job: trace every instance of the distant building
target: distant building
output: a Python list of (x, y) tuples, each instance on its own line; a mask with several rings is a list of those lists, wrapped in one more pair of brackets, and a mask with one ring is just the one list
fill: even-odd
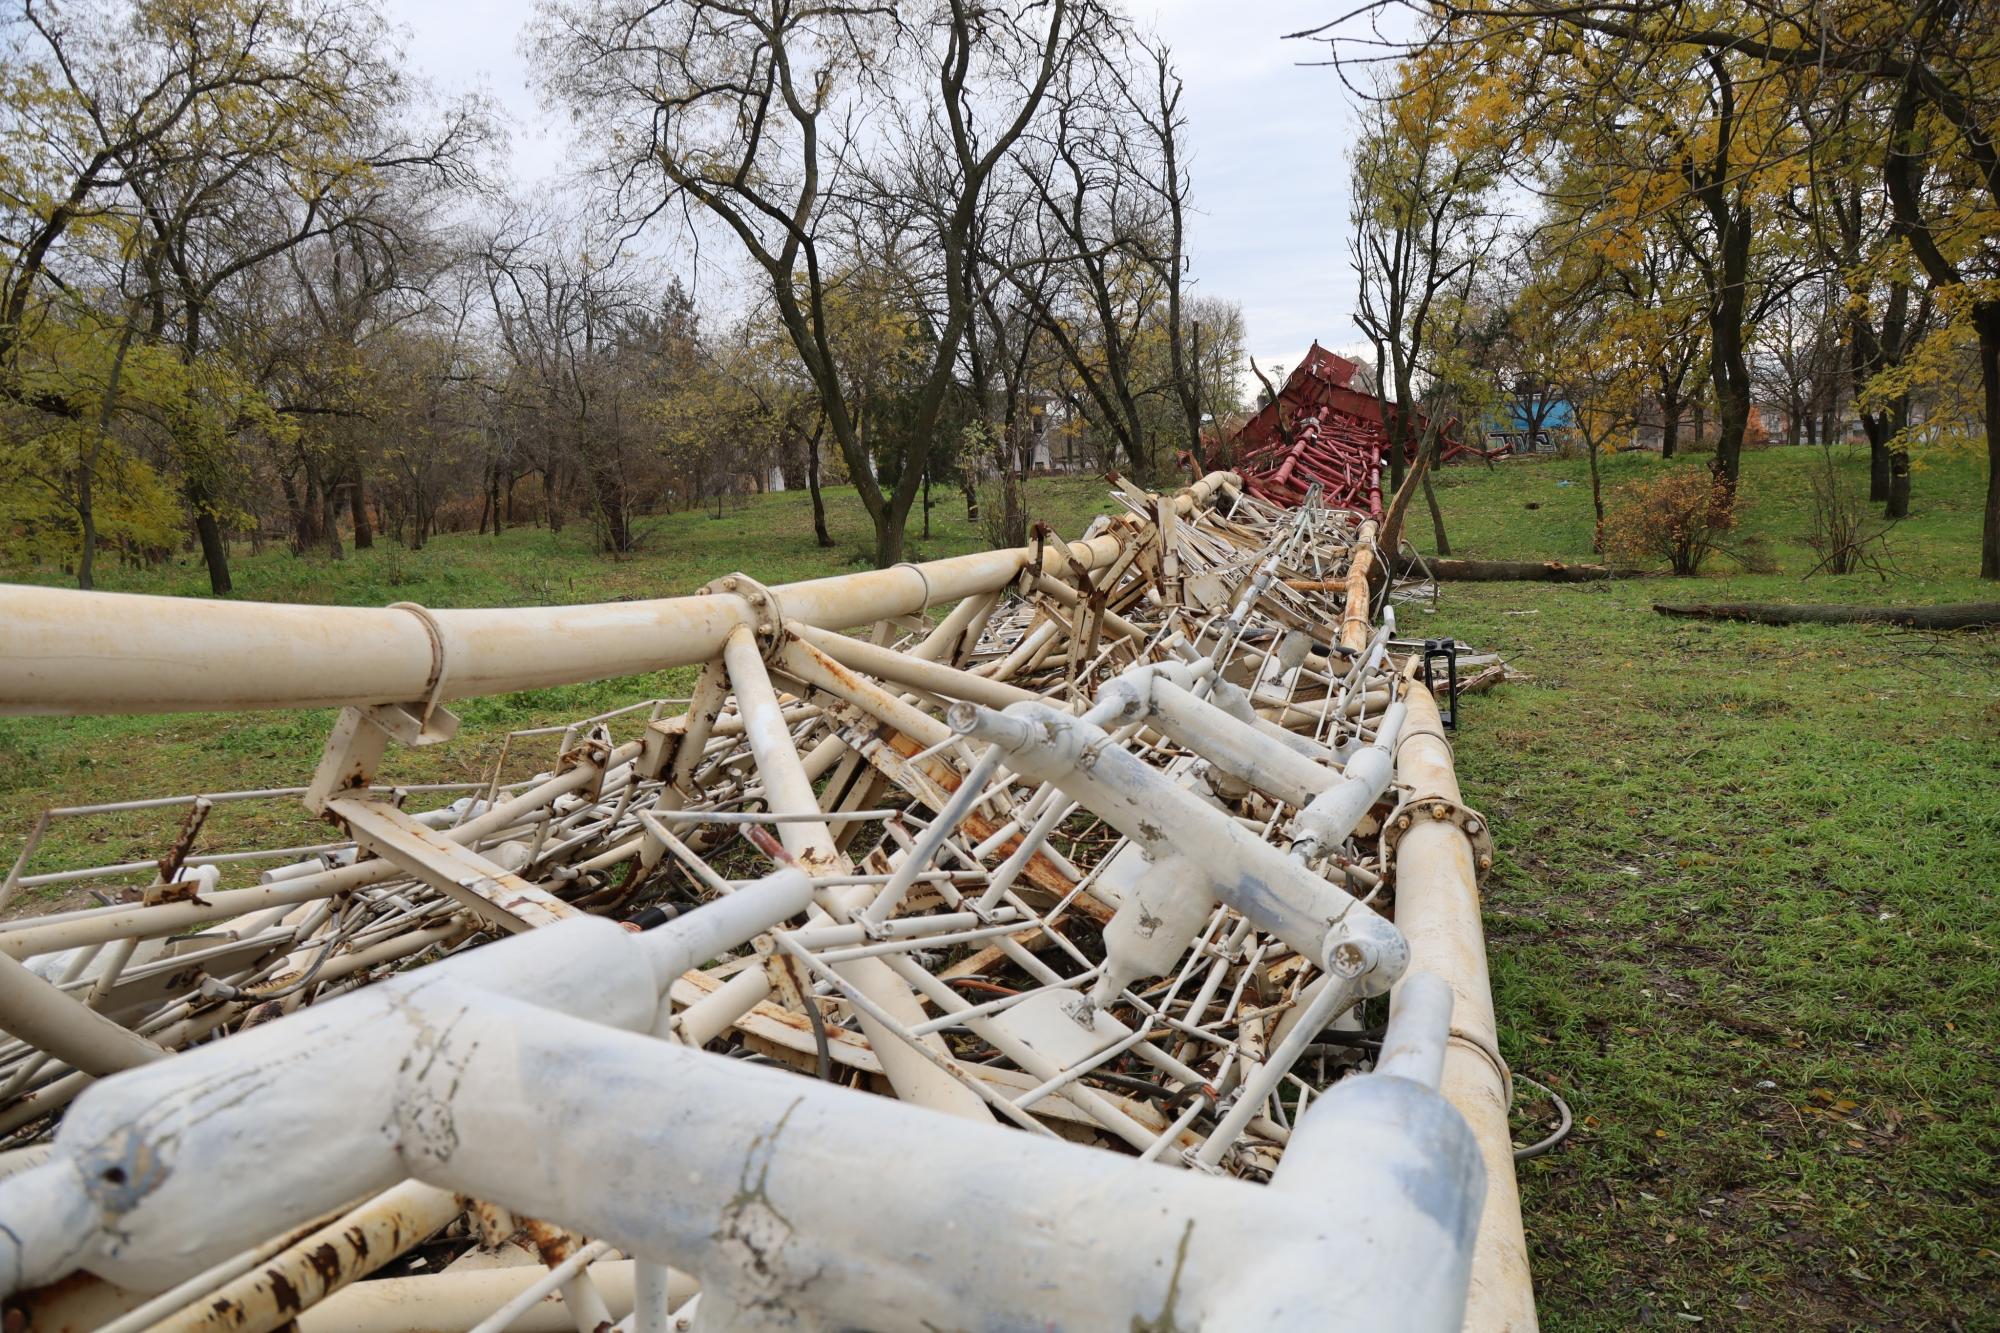
[(1486, 434), (1488, 448), (1516, 454), (1540, 454), (1557, 452), (1561, 434), (1576, 429), (1575, 409), (1566, 401), (1558, 398), (1512, 402), (1501, 406), (1489, 418)]

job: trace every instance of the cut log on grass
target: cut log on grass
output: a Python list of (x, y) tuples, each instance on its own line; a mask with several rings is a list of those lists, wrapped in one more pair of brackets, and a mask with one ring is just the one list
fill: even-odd
[(1573, 565), (1558, 561), (1521, 561), (1436, 558), (1420, 566), (1413, 562), (1405, 562), (1403, 573), (1420, 573), (1426, 571), (1438, 581), (1521, 581), (1584, 582), (1644, 576), (1644, 570), (1598, 565)]
[(1724, 603), (1677, 606), (1655, 604), (1653, 610), (1662, 615), (1708, 619), (1737, 620), (1776, 625), (1811, 623), (1821, 624), (1882, 623), (1922, 629), (1947, 630), (2000, 626), (2000, 603), (1974, 603), (1908, 607), (1803, 604)]

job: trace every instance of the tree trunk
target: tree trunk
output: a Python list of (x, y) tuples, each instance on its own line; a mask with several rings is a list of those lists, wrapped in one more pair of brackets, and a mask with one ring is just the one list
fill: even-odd
[(1540, 581), (1564, 583), (1590, 582), (1616, 578), (1644, 577), (1645, 570), (1592, 564), (1574, 565), (1558, 561), (1479, 560), (1441, 558), (1429, 561), (1421, 568), (1413, 559), (1400, 567), (1400, 575), (1419, 574), (1427, 567), (1431, 576), (1440, 581), (1499, 582), (1513, 581)]
[(94, 565), (98, 538), (94, 509), (94, 477), (112, 425), (123, 367), (137, 332), (136, 320), (128, 315), (100, 404), (95, 434), (89, 447), (80, 453), (76, 505), (80, 534), (78, 585), (81, 590), (92, 590), (94, 586)]
[(802, 475), (804, 470), (803, 461), (804, 455), (798, 446), (798, 438), (794, 435), (781, 450), (778, 457), (778, 465), (786, 490), (797, 490), (807, 483)]
[(1027, 539), (1025, 508), (1020, 469), (1010, 465), (1004, 472), (1002, 491), (1002, 545), (1012, 547), (1025, 546)]
[(1886, 519), (1900, 519), (1908, 516), (1909, 507), (1911, 472), (1909, 455), (1905, 449), (1897, 448), (1889, 452), (1890, 482), (1884, 513)]
[(1742, 298), (1740, 293), (1733, 298), (1724, 296), (1712, 325), (1715, 351), (1714, 387), (1716, 391), (1718, 427), (1712, 471), (1733, 502), (1740, 474), (1740, 456), (1747, 434), (1750, 414), (1752, 385), (1744, 345), (1742, 318)]
[(1452, 553), (1451, 548), (1439, 505), (1434, 492), (1430, 476), (1428, 471), (1421, 480), (1421, 487), (1433, 524), (1436, 551), (1440, 557), (1449, 557)]
[(599, 500), (603, 516), (606, 548), (611, 554), (627, 554), (632, 548), (632, 542), (629, 511), (621, 487), (611, 486)]
[(1588, 458), (1594, 516), (1593, 541), (1593, 551), (1601, 553), (1603, 549), (1602, 540), (1602, 529), (1604, 521), (1604, 507), (1602, 497), (1597, 444), (1594, 439), (1588, 441)]
[(2000, 579), (2000, 301), (1980, 301), (1973, 304), (1973, 321), (1978, 334), (1978, 350), (1984, 393), (1984, 413), (1989, 474), (1982, 529), (1980, 574), (1982, 578)]
[(339, 485), (329, 483), (322, 492), (321, 528), (323, 541), (330, 557), (336, 561), (345, 559), (341, 541), (338, 514), (342, 498)]
[(1926, 629), (1964, 629), (2000, 625), (2000, 603), (1971, 603), (1910, 607), (1809, 604), (1729, 603), (1674, 606), (1655, 603), (1653, 610), (1662, 615), (1706, 619), (1740, 620), (1773, 625), (1801, 624), (1887, 623)]
[(1680, 417), (1683, 405), (1678, 394), (1663, 389), (1660, 398), (1662, 418), (1661, 455), (1662, 459), (1671, 459), (1676, 456), (1678, 448)]
[(1884, 426), (1889, 477), (1884, 517), (1893, 520), (1908, 517), (1911, 471), (1907, 442), (1910, 408), (1909, 398), (1905, 395), (1894, 402)]
[(212, 500), (204, 486), (191, 480), (186, 487), (186, 496), (193, 510), (196, 529), (210, 580), (212, 595), (223, 596), (231, 593), (233, 586), (229, 570), (227, 546), (212, 507)]
[(1891, 472), (1886, 425), (1880, 414), (1870, 412), (1862, 415), (1863, 426), (1868, 439), (1870, 458), (1870, 484), (1869, 499), (1871, 503), (1884, 503), (1889, 499)]
[(1394, 372), (1395, 386), (1395, 410), (1389, 423), (1388, 435), (1390, 443), (1391, 491), (1401, 487), (1408, 461), (1409, 432), (1411, 419), (1410, 408), (1414, 398), (1407, 372), (1399, 365)]
[(317, 468), (309, 457), (304, 464), (305, 487), (302, 494), (295, 496), (287, 486), (287, 498), (293, 521), (292, 550), (295, 555), (303, 555), (320, 544), (323, 516)]
[(81, 541), (77, 571), (78, 587), (82, 590), (92, 590), (94, 586), (94, 562), (97, 540), (92, 491), (92, 468), (86, 466), (80, 470), (78, 478), (77, 509)]
[(902, 561), (906, 539), (908, 506), (898, 505), (891, 499), (878, 522), (875, 550), (876, 568), (887, 569)]
[(353, 544), (356, 550), (372, 548), (374, 534), (369, 519), (364, 473), (357, 464), (350, 473), (348, 497), (353, 526)]
[(807, 480), (811, 499), (816, 545), (822, 548), (831, 548), (834, 544), (828, 531), (821, 484), (820, 454), (821, 432), (816, 429), (808, 439)]

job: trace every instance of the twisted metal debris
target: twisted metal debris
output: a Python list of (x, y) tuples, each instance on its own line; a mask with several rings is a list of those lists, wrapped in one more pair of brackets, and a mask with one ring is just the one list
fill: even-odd
[[(21, 588), (0, 589), (0, 698), (13, 713), (342, 707), (307, 786), (48, 811), (31, 832), (0, 901), (55, 884), (122, 886), (124, 902), (0, 924), (0, 1132), (0, 1293), (32, 1328), (379, 1329), (1530, 1327), (1534, 1323), (1476, 900), (1490, 835), (1461, 799), (1430, 694), (1400, 670), (1372, 519), (1316, 502), (1279, 510), (1217, 473), (1172, 499), (1121, 489), (1128, 512), (1064, 541), (769, 589), (743, 573), (672, 601), (506, 612), (182, 604)], [(450, 742), (456, 698), (698, 663), (690, 698), (646, 700), (563, 728), (548, 769), (524, 780), (398, 788), (379, 780), (394, 748)], [(37, 872), (36, 847), (54, 821), (168, 807), (186, 818), (159, 860)], [(319, 845), (202, 855), (210, 824), (266, 801), (301, 801), (337, 831)], [(546, 730), (510, 735), (503, 756), (540, 742)]]
[(1468, 456), (1497, 457), (1507, 449), (1490, 450), (1465, 441), (1457, 418), (1435, 423), (1422, 412), (1412, 412), (1405, 421), (1398, 405), (1352, 385), (1361, 365), (1314, 343), (1280, 388), (1238, 431), (1231, 442), (1235, 468), (1248, 492), (1269, 503), (1287, 508), (1303, 505), (1315, 491), (1320, 503), (1382, 519), (1381, 471), (1391, 447), (1389, 423), (1400, 422), (1412, 463), (1421, 443), (1437, 436), (1439, 462), (1452, 462)]

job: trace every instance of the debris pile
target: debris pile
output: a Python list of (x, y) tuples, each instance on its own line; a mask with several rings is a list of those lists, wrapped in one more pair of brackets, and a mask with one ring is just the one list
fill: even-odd
[[(1485, 821), (1461, 803), (1434, 701), (1399, 663), (1371, 507), (1284, 506), (1218, 473), (1173, 498), (1120, 489), (1126, 509), (1068, 543), (1043, 529), (1028, 547), (774, 588), (739, 573), (675, 601), (513, 612), (347, 611), (345, 662), (312, 662), (227, 700), (200, 671), (209, 615), (250, 663), (288, 653), (292, 608), (186, 607), (172, 641), (126, 643), (143, 668), (51, 672), (93, 651), (72, 594), (6, 589), (19, 646), (0, 656), (0, 691), (20, 712), (305, 705), (348, 695), (307, 786), (49, 811), (6, 880), (5, 898), (57, 883), (134, 887), (128, 902), (0, 923), (0, 1133), (0, 1291), (34, 1327), (425, 1328), (1170, 1327), (1460, 1326), (1470, 1285), (1486, 1320), (1532, 1317), (1474, 883), (1492, 859)], [(393, 747), (449, 743), (454, 698), (640, 669), (700, 664), (689, 698), (646, 700), (563, 728), (549, 767), (526, 780), (402, 789), (380, 781)], [(160, 860), (35, 872), (35, 846), (53, 821), (174, 805), (188, 818)], [(203, 855), (205, 820), (268, 800), (301, 800), (342, 835), (320, 845)]]
[[(1317, 486), (1319, 503), (1382, 518), (1380, 473), (1390, 444), (1385, 424), (1400, 415), (1397, 406), (1352, 385), (1360, 365), (1314, 343), (1283, 385), (1233, 438), (1234, 464), (1250, 493), (1281, 507), (1301, 506)], [(1448, 462), (1483, 451), (1462, 441), (1456, 419), (1436, 426), (1419, 412), (1407, 424), (1406, 435), (1413, 460), (1419, 442), (1429, 439), (1434, 428), (1441, 437), (1441, 460)]]

